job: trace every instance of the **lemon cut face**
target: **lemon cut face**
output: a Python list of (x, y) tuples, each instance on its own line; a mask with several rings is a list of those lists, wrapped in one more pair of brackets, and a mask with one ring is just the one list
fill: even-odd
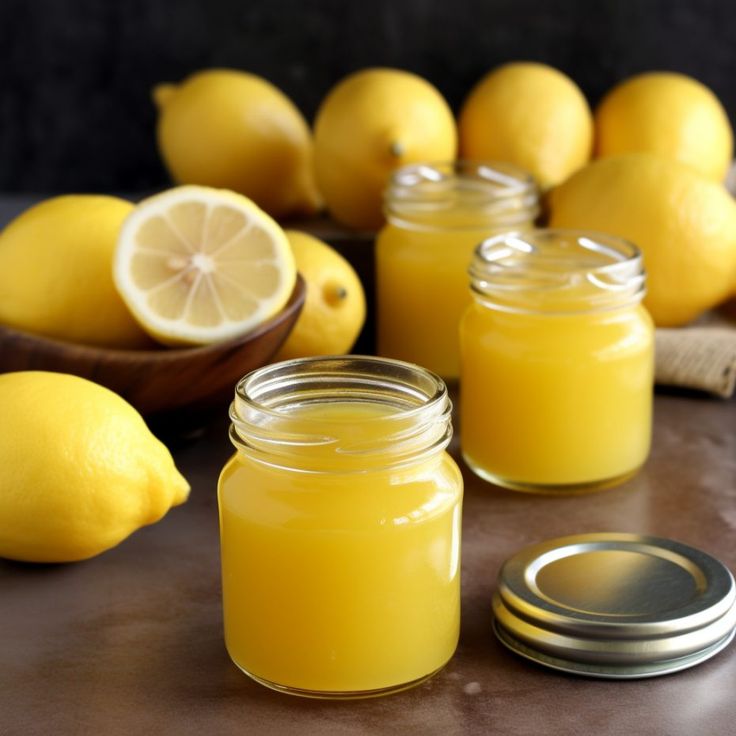
[(197, 186), (181, 186), (143, 200), (124, 222), (119, 237), (113, 267), (115, 284), (126, 304), (141, 325), (152, 337), (166, 344), (203, 344), (230, 339), (250, 331), (282, 309), (288, 300), (296, 281), (296, 266), (288, 240), (279, 225), (248, 198), (230, 191)]

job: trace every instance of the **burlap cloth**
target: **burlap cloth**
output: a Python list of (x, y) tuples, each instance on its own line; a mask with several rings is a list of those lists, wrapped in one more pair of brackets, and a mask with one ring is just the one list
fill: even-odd
[(657, 328), (655, 342), (655, 379), (658, 384), (682, 387), (704, 391), (725, 398), (732, 396), (736, 387), (736, 301), (719, 312), (709, 313), (689, 326), (680, 328)]

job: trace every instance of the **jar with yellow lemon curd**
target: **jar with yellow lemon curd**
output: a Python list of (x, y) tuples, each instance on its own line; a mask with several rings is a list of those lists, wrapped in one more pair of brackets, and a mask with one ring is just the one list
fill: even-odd
[(650, 445), (653, 392), (653, 324), (641, 302), (646, 286), (640, 251), (628, 242), (604, 234), (563, 230), (540, 230), (494, 236), (477, 247), (470, 270), (473, 302), (464, 315), (460, 327), (461, 362), (460, 407), (462, 454), (475, 473), (496, 484), (518, 490), (543, 492), (580, 491), (612, 485), (629, 477), (646, 461)]
[(467, 288), (467, 267), (475, 247), (481, 240), (495, 233), (531, 228), (539, 212), (537, 187), (529, 174), (510, 164), (470, 161), (458, 161), (451, 163), (409, 165), (395, 172), (385, 193), (386, 226), (379, 233), (376, 244), (377, 349), (379, 354), (420, 364), (448, 380), (457, 379), (459, 372), (457, 333), (460, 317), (471, 300)]
[(237, 450), (220, 475), (219, 487), (224, 623), (227, 650), (235, 664), (254, 679), (277, 690), (305, 696), (331, 698), (367, 697), (400, 690), (425, 680), (448, 661), (456, 648), (459, 629), (460, 536), (462, 480), (459, 470), (445, 450), (451, 436), (451, 402), (440, 378), (412, 364), (366, 357), (342, 356), (284, 361), (253, 372), (239, 382), (231, 409), (231, 438)]

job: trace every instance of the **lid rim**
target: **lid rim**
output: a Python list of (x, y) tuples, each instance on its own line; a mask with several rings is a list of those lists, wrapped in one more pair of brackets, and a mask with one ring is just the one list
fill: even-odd
[[(651, 637), (637, 636), (629, 637), (591, 636), (589, 632), (564, 632), (544, 628), (536, 622), (515, 617), (513, 612), (506, 608), (502, 600), (494, 595), (493, 605), (494, 621), (513, 637), (533, 649), (536, 644), (540, 645), (536, 649), (548, 655), (552, 652), (567, 652), (580, 655), (581, 660), (597, 660), (602, 663), (618, 661), (639, 662), (658, 662), (692, 655), (707, 648), (736, 630), (736, 606), (710, 625), (692, 631), (672, 633), (668, 636)], [(576, 660), (571, 656), (563, 659)]]
[(608, 662), (605, 666), (588, 662), (580, 662), (554, 657), (530, 648), (517, 640), (498, 624), (494, 618), (493, 626), (495, 634), (499, 642), (510, 651), (530, 661), (548, 668), (575, 675), (605, 679), (638, 679), (673, 674), (701, 663), (713, 657), (729, 645), (736, 634), (736, 627), (724, 637), (707, 648), (685, 656), (648, 664), (614, 666)]
[[(698, 549), (671, 539), (628, 533), (595, 533), (563, 537), (528, 546), (502, 564), (493, 598), (494, 628), (498, 637), (511, 649), (545, 665), (552, 658), (554, 668), (586, 674), (616, 677), (649, 676), (692, 666), (715, 654), (733, 639), (736, 628), (736, 583), (731, 573), (719, 560)], [(639, 674), (607, 674), (634, 668)]]
[[(698, 610), (695, 603), (672, 611), (678, 614), (664, 620), (658, 619), (656, 614), (634, 614), (613, 622), (605, 619), (605, 614), (599, 614), (576, 611), (574, 619), (569, 616), (565, 616), (563, 612), (572, 610), (559, 607), (546, 607), (542, 598), (535, 602), (534, 615), (531, 615), (526, 601), (511, 590), (504, 581), (499, 581), (497, 590), (505, 606), (519, 618), (531, 622), (543, 622), (548, 629), (557, 633), (564, 633), (572, 631), (593, 635), (597, 632), (605, 633), (611, 638), (657, 638), (672, 635), (674, 625), (677, 632), (683, 634), (701, 629), (718, 621), (732, 612), (736, 613), (736, 586), (732, 588), (726, 596), (703, 610)], [(697, 610), (680, 615), (680, 611), (688, 611), (689, 607)], [(642, 635), (637, 637), (637, 631)]]

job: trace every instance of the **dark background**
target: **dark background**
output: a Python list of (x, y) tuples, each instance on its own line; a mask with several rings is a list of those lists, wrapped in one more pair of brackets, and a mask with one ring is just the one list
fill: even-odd
[(0, 0), (0, 192), (139, 191), (165, 187), (168, 178), (157, 157), (154, 135), (155, 117), (149, 90), (158, 81), (178, 81), (196, 69), (217, 66), (237, 67), (267, 77), (295, 101), (311, 122), (320, 100), (334, 83), (350, 71), (372, 65), (394, 66), (418, 72), (436, 85), (456, 110), (473, 84), (492, 67), (507, 60), (542, 60), (573, 76), (593, 105), (613, 83), (641, 70), (665, 69), (685, 72), (708, 84), (723, 101), (733, 122), (736, 118), (736, 3), (732, 0), (418, 0), (325, 0), (319, 1), (271, 0)]

